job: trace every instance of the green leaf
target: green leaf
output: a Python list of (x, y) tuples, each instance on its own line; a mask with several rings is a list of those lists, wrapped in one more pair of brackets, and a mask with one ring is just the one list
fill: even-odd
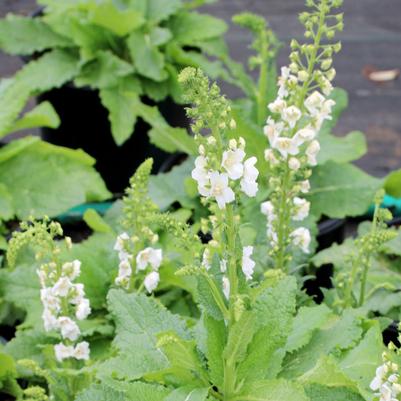
[(111, 401), (109, 400), (118, 401), (127, 401), (124, 392), (113, 389), (105, 385), (99, 384), (92, 384), (89, 388), (80, 393), (75, 399), (75, 401)]
[(311, 213), (317, 217), (324, 215), (333, 218), (343, 218), (347, 216), (355, 217), (364, 214), (368, 209), (378, 189), (382, 186), (383, 182), (381, 179), (374, 178), (355, 166), (348, 164), (339, 164), (332, 162), (328, 162), (322, 166), (318, 166), (315, 170), (311, 178), (311, 188), (308, 198), (311, 203)]
[(401, 170), (397, 170), (392, 172), (385, 178), (385, 182), (384, 187), (386, 191), (387, 194), (394, 197), (399, 198), (401, 197)]
[(90, 228), (96, 232), (105, 233), (111, 232), (113, 231), (111, 227), (106, 223), (102, 217), (96, 210), (92, 209), (87, 209), (83, 215), (83, 219)]
[[(82, 151), (58, 147), (42, 141), (35, 141), (25, 148), (23, 152), (17, 153), (0, 163), (0, 182), (5, 185), (12, 198), (17, 217), (23, 219), (31, 215), (38, 217), (45, 215), (54, 216), (64, 212), (72, 207), (87, 201), (98, 201), (107, 199), (110, 195), (99, 175), (92, 167), (94, 161)], [(3, 152), (9, 154), (7, 147), (12, 147), (12, 151), (16, 149), (16, 145), (10, 144), (0, 150), (0, 160)]]
[[(155, 46), (159, 46), (163, 45), (169, 41), (173, 36), (170, 30), (166, 28), (156, 26), (155, 28), (154, 26), (150, 32), (150, 39), (151, 43)], [(173, 2), (169, 2), (168, 5), (169, 5)], [(167, 7), (163, 7), (164, 9)]]
[(157, 47), (152, 44), (149, 36), (139, 32), (132, 32), (128, 38), (127, 43), (131, 58), (138, 73), (143, 76), (158, 82), (167, 79), (168, 75), (164, 68), (165, 64), (163, 53), (160, 52)]
[(255, 316), (250, 312), (245, 311), (242, 315), (238, 322), (235, 323), (231, 328), (229, 332), (227, 343), (223, 355), (226, 360), (233, 364), (240, 363), (245, 359), (248, 346), (251, 342), (256, 328)]
[(345, 387), (341, 387), (335, 388), (329, 387), (322, 385), (315, 384), (311, 385), (305, 386), (305, 391), (310, 400), (311, 401), (337, 401), (341, 400), (348, 401), (366, 401), (362, 397), (349, 389)]
[(0, 352), (0, 382), (6, 378), (12, 377), (16, 377), (17, 376), (17, 372), (14, 360), (10, 356)]
[(51, 52), (45, 53), (42, 57), (27, 64), (15, 75), (15, 79), (29, 88), (31, 92), (44, 92), (54, 88), (58, 88), (70, 81), (76, 76), (79, 70), (79, 59), (74, 53), (62, 50), (52, 50)]
[(163, 401), (206, 401), (208, 394), (208, 388), (194, 388), (190, 386), (182, 387), (175, 390), (166, 397)]
[(79, 75), (74, 82), (77, 86), (89, 86), (93, 88), (102, 89), (112, 88), (118, 86), (120, 83), (120, 78), (131, 74), (135, 71), (132, 65), (118, 57), (115, 54), (108, 50), (98, 51), (95, 58), (87, 63), (82, 69)]
[(182, 0), (170, 0), (167, 2), (163, 0), (148, 0), (147, 3), (148, 3), (147, 18), (154, 23), (157, 23), (167, 19), (169, 17), (177, 12), (182, 6)]
[(332, 313), (326, 305), (322, 304), (317, 306), (307, 307), (301, 307), (297, 315), (293, 321), (292, 328), (285, 347), (286, 352), (292, 352), (297, 350), (308, 344), (314, 332), (327, 322)]
[(138, 90), (136, 87), (136, 82), (130, 80), (128, 86), (126, 81), (123, 81), (118, 88), (106, 89), (100, 89), (100, 96), (103, 106), (107, 108), (109, 112), (109, 119), (111, 126), (112, 134), (116, 144), (121, 145), (132, 135), (137, 118), (137, 114), (135, 108), (139, 101), (138, 98)]
[(4, 185), (0, 183), (0, 219), (3, 220), (9, 220), (13, 217), (15, 212), (14, 209), (12, 197), (5, 186)]
[[(278, 362), (274, 356), (273, 356), (277, 349), (284, 346), (290, 330), (295, 311), (297, 287), (295, 277), (286, 277), (273, 287), (267, 288), (257, 298), (253, 310), (256, 325), (258, 329), (251, 342), (248, 348), (246, 359), (238, 366), (238, 378), (246, 380), (254, 380), (263, 379), (267, 377), (274, 364)], [(269, 341), (265, 341), (268, 337)]]
[(180, 151), (193, 156), (197, 151), (197, 147), (193, 137), (192, 138), (184, 128), (176, 128), (169, 126), (157, 108), (155, 107), (148, 106), (140, 102), (136, 106), (136, 112), (152, 127), (148, 134), (152, 143), (167, 152), (171, 152)]
[(195, 204), (188, 196), (185, 187), (185, 178), (189, 176), (193, 166), (193, 159), (190, 158), (178, 166), (176, 166), (170, 171), (166, 173), (161, 173), (151, 176), (149, 182), (149, 194), (151, 198), (160, 209), (165, 209), (175, 202), (180, 202), (181, 205), (185, 207), (191, 207)]
[(141, 400), (145, 401), (164, 401), (169, 391), (166, 387), (159, 385), (150, 384), (146, 383), (137, 382), (135, 383), (129, 383), (126, 388), (127, 401)]
[(303, 401), (310, 401), (304, 391), (302, 386), (294, 382), (282, 380), (267, 380), (263, 381), (247, 382), (238, 399), (249, 401), (282, 401), (286, 400)]
[(96, 5), (91, 13), (89, 13), (89, 20), (93, 23), (109, 30), (119, 36), (124, 36), (143, 25), (145, 21), (141, 12), (137, 10), (133, 9), (119, 10), (110, 0)]
[(333, 317), (318, 331), (314, 333), (309, 343), (299, 350), (290, 354), (287, 354), (283, 364), (281, 375), (286, 378), (292, 378), (301, 376), (310, 370), (314, 368), (317, 362), (322, 355), (338, 354), (351, 348), (361, 339), (363, 332), (359, 315), (361, 313), (353, 310), (347, 310), (342, 317)]
[(205, 355), (207, 359), (211, 381), (218, 386), (222, 385), (224, 378), (224, 367), (222, 355), (226, 344), (227, 330), (224, 321), (220, 320), (216, 320), (205, 313), (203, 316), (203, 320), (206, 331), (206, 346)]
[(57, 128), (60, 123), (60, 119), (52, 105), (46, 101), (41, 103), (34, 108), (30, 111), (25, 114), (22, 118), (15, 122), (13, 126), (9, 129), (9, 133), (21, 130), (42, 127)]
[(20, 55), (28, 55), (48, 49), (53, 49), (59, 47), (69, 47), (73, 45), (68, 39), (56, 33), (45, 23), (39, 18), (24, 17), (8, 14), (6, 18), (0, 20), (0, 48), (9, 54)]
[(209, 15), (197, 13), (198, 12), (183, 12), (172, 17), (167, 26), (172, 31), (174, 39), (176, 42), (182, 45), (195, 45), (199, 42), (213, 38), (219, 37), (227, 31), (227, 24), (222, 20)]
[(178, 316), (174, 316), (155, 300), (142, 294), (128, 294), (121, 290), (111, 290), (108, 295), (109, 310), (115, 320), (116, 328), (116, 334), (113, 345), (119, 350), (119, 355), (109, 360), (99, 368), (99, 376), (122, 378), (133, 380), (137, 379), (148, 373), (168, 368), (168, 361), (166, 357), (157, 347), (157, 334), (171, 330), (184, 339), (188, 338), (184, 322)]
[(332, 135), (320, 135), (319, 138), (321, 149), (318, 156), (318, 163), (321, 165), (330, 160), (340, 163), (350, 162), (358, 159), (367, 153), (367, 146), (366, 139), (363, 133), (359, 131), (354, 131), (343, 137), (339, 137)]
[(98, 233), (93, 235), (88, 239), (78, 244), (74, 244), (71, 250), (67, 251), (64, 256), (68, 260), (77, 259), (81, 261), (81, 273), (78, 280), (85, 285), (85, 292), (90, 301), (92, 309), (104, 309), (106, 302), (106, 296), (117, 270), (118, 264), (118, 258), (116, 252), (112, 251), (116, 236), (112, 233)]

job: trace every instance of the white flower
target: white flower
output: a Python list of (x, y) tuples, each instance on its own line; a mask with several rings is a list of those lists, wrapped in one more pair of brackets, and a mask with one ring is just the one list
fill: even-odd
[(127, 241), (129, 239), (129, 235), (125, 232), (124, 232), (117, 236), (116, 242), (113, 249), (119, 252), (124, 251), (124, 247), (125, 241)]
[(374, 378), (370, 384), (370, 388), (374, 391), (379, 390), (379, 389), (386, 380), (386, 376), (388, 373), (388, 367), (385, 363), (376, 369), (376, 374)]
[(59, 325), (57, 318), (54, 313), (54, 312), (45, 307), (42, 314), (42, 317), (44, 325), (45, 331), (49, 331), (53, 330), (58, 329)]
[(289, 93), (287, 88), (288, 84), (296, 84), (297, 82), (297, 78), (289, 73), (291, 73), (291, 70), (287, 67), (282, 67), (281, 70), (281, 75), (279, 78), (278, 82), (279, 88), (278, 93), (278, 97), (281, 98), (287, 97)]
[(87, 318), (91, 312), (91, 309), (89, 300), (87, 298), (83, 298), (76, 308), (76, 312), (75, 315), (78, 320), (83, 320)]
[(81, 263), (79, 260), (75, 260), (72, 262), (68, 262), (63, 264), (62, 269), (62, 274), (72, 280), (76, 279), (80, 274), (81, 270)]
[(314, 139), (316, 135), (316, 131), (311, 128), (304, 128), (302, 129), (301, 129), (295, 134), (294, 139), (297, 143), (298, 145), (302, 145), (303, 143), (308, 142)]
[(266, 201), (261, 204), (261, 210), (262, 214), (266, 215), (269, 221), (271, 221), (275, 219), (274, 207), (271, 201)]
[(58, 318), (58, 324), (61, 331), (61, 334), (64, 339), (68, 339), (72, 341), (76, 341), (80, 334), (80, 330), (78, 326), (73, 320), (66, 316), (63, 316)]
[(60, 300), (58, 297), (54, 296), (52, 288), (44, 288), (40, 290), (41, 296), (41, 300), (43, 305), (45, 309), (48, 309), (54, 312), (58, 312), (60, 309)]
[(63, 297), (67, 296), (72, 286), (72, 284), (68, 277), (60, 277), (58, 281), (55, 284), (52, 290), (53, 294), (57, 296)]
[(222, 163), (222, 167), (226, 170), (228, 175), (230, 179), (236, 180), (242, 177), (244, 169), (242, 162), (245, 156), (245, 152), (241, 149), (235, 149), (233, 150), (232, 149), (223, 152)]
[(285, 101), (279, 98), (274, 101), (274, 102), (269, 104), (268, 107), (272, 113), (282, 113), (285, 108), (286, 108), (287, 104)]
[(301, 163), (300, 162), (297, 158), (293, 157), (292, 156), (289, 160), (288, 165), (291, 170), (296, 171), (301, 167)]
[(73, 356), (74, 350), (73, 346), (66, 346), (65, 344), (61, 343), (54, 345), (54, 347), (55, 355), (57, 360), (60, 362), (61, 362), (65, 359), (70, 358)]
[(294, 128), (299, 119), (301, 118), (302, 114), (300, 110), (295, 106), (291, 106), (287, 108), (285, 108), (282, 112), (282, 116), (283, 120), (287, 122), (291, 128)]
[(223, 274), (224, 273), (227, 271), (227, 261), (226, 259), (222, 259), (220, 262), (220, 270)]
[(312, 166), (313, 166), (317, 165), (317, 161), (316, 157), (320, 150), (320, 145), (318, 141), (314, 140), (309, 145), (306, 150), (306, 154), (308, 159), (308, 163)]
[(208, 180), (207, 163), (207, 158), (203, 156), (198, 156), (195, 160), (195, 168), (192, 170), (191, 177), (199, 183), (205, 184)]
[(73, 351), (72, 357), (73, 357), (78, 360), (88, 360), (89, 358), (90, 351), (89, 348), (89, 343), (85, 341), (78, 343)]
[(289, 235), (293, 238), (293, 244), (298, 247), (301, 248), (304, 253), (309, 253), (309, 247), (311, 240), (311, 236), (309, 230), (303, 227), (300, 227), (296, 229)]
[(248, 280), (252, 279), (252, 276), (254, 272), (255, 264), (256, 264), (251, 258), (251, 256), (253, 252), (253, 246), (245, 246), (247, 247), (243, 247), (242, 266), (242, 270), (246, 278), (246, 280)]
[(275, 140), (279, 137), (284, 128), (284, 124), (281, 122), (276, 122), (270, 117), (266, 120), (266, 124), (264, 128), (264, 133), (267, 137), (271, 146), (275, 146), (274, 145)]
[(160, 276), (158, 272), (157, 271), (153, 271), (147, 275), (144, 280), (144, 285), (148, 293), (152, 293), (157, 287), (159, 283), (160, 279)]
[(207, 270), (209, 270), (211, 267), (211, 256), (209, 248), (205, 248), (204, 252), (203, 253), (202, 261), (201, 265)]
[(299, 153), (299, 149), (297, 144), (295, 140), (292, 138), (285, 137), (281, 137), (276, 140), (275, 145), (274, 147), (279, 151), (283, 158), (287, 158), (288, 154), (292, 155), (296, 155)]
[(121, 277), (130, 277), (132, 274), (132, 270), (130, 262), (128, 260), (124, 260), (119, 263), (119, 271), (118, 276)]
[(315, 91), (305, 100), (304, 104), (307, 109), (311, 115), (313, 117), (319, 114), (321, 109), (322, 109), (324, 101), (325, 101), (325, 97), (317, 91)]
[(295, 208), (295, 213), (292, 218), (296, 221), (301, 221), (305, 219), (308, 216), (310, 208), (310, 202), (309, 202), (304, 199), (297, 197), (295, 197), (293, 201)]
[(145, 270), (149, 264), (150, 264), (153, 269), (156, 270), (160, 267), (162, 260), (162, 250), (160, 249), (155, 249), (151, 247), (148, 247), (143, 250), (139, 252), (136, 258), (136, 264), (137, 270)]
[(229, 299), (230, 293), (230, 283), (229, 279), (225, 276), (223, 276), (222, 281), (223, 293), (227, 300)]
[(226, 204), (235, 201), (235, 195), (232, 189), (228, 185), (228, 178), (227, 174), (223, 173), (221, 175), (218, 171), (214, 171), (210, 173), (210, 184), (211, 182), (210, 196), (215, 198), (220, 209), (224, 209)]
[(71, 296), (70, 301), (71, 304), (79, 304), (84, 297), (85, 295), (84, 289), (84, 285), (80, 283), (79, 283), (72, 285), (70, 295)]
[(250, 197), (255, 197), (258, 190), (258, 183), (256, 182), (259, 172), (255, 165), (257, 161), (257, 157), (251, 157), (245, 161), (244, 166), (244, 172), (243, 177), (240, 183), (241, 189), (244, 193)]
[(330, 81), (326, 78), (323, 77), (322, 80), (321, 84), (322, 90), (324, 94), (324, 95), (329, 96), (333, 90), (333, 86)]
[(279, 164), (279, 162), (275, 156), (273, 150), (271, 149), (266, 149), (264, 153), (265, 160), (272, 166), (275, 166)]
[(311, 187), (310, 186), (310, 182), (307, 180), (305, 180), (300, 182), (300, 191), (303, 193), (308, 193)]

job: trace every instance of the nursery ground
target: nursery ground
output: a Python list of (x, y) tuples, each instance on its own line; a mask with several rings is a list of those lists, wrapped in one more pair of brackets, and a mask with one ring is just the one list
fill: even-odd
[[(335, 84), (348, 90), (350, 97), (350, 105), (336, 129), (336, 133), (341, 135), (353, 130), (363, 130), (368, 137), (369, 153), (357, 163), (372, 175), (383, 176), (393, 169), (401, 167), (401, 80), (396, 80), (381, 84), (371, 82), (362, 74), (362, 70), (368, 66), (373, 66), (380, 70), (401, 68), (401, 0), (396, 0), (345, 0), (346, 26), (341, 38), (344, 49), (336, 59), (335, 64), (338, 74)], [(304, 0), (221, 0), (215, 4), (209, 5), (206, 9), (215, 15), (229, 21), (233, 14), (246, 10), (257, 12), (265, 16), (282, 41), (287, 42), (292, 36), (302, 40), (302, 29), (294, 16), (304, 8)], [(242, 61), (246, 59), (248, 52), (247, 47), (250, 37), (238, 28), (232, 27), (227, 37), (233, 57)], [(35, 0), (0, 0), (0, 17), (9, 12), (29, 14), (37, 8)], [(10, 76), (21, 66), (21, 61), (15, 57), (10, 57), (0, 53), (0, 76)], [(279, 61), (280, 66), (287, 63), (288, 50), (286, 46), (280, 54)], [(225, 88), (230, 97), (239, 95), (231, 88)]]

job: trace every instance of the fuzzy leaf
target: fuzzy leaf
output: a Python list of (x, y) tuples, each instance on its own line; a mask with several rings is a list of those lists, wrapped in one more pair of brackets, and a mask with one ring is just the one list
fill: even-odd
[(166, 80), (168, 75), (164, 68), (165, 64), (164, 59), (164, 55), (160, 52), (156, 46), (152, 45), (149, 38), (140, 32), (132, 32), (127, 41), (128, 48), (132, 59), (138, 73), (143, 76), (158, 82)]
[(138, 89), (136, 88), (135, 81), (130, 80), (129, 85), (124, 81), (120, 84), (118, 88), (106, 89), (100, 90), (100, 96), (103, 106), (107, 108), (109, 112), (109, 119), (111, 126), (112, 134), (116, 144), (121, 145), (132, 135), (137, 118), (136, 106), (139, 102), (138, 97)]
[(111, 401), (109, 400), (118, 401), (128, 401), (124, 393), (124, 392), (113, 389), (105, 385), (97, 384), (92, 384), (89, 388), (80, 393), (75, 399), (75, 401)]
[(46, 101), (41, 103), (34, 108), (30, 111), (25, 114), (22, 118), (15, 122), (13, 126), (9, 130), (9, 132), (13, 132), (21, 130), (34, 128), (41, 127), (57, 128), (60, 123), (60, 119), (52, 105)]
[(368, 209), (373, 199), (376, 192), (383, 184), (382, 180), (370, 176), (355, 166), (348, 164), (339, 164), (332, 162), (328, 162), (322, 166), (318, 166), (315, 170), (311, 178), (311, 190), (308, 196), (309, 201), (311, 201), (311, 213), (317, 217), (324, 215), (333, 218), (343, 218), (347, 216), (358, 216), (364, 214)]
[(319, 141), (321, 146), (321, 150), (318, 155), (318, 163), (321, 165), (330, 160), (340, 163), (350, 162), (358, 159), (367, 153), (367, 146), (366, 139), (363, 133), (359, 131), (354, 131), (343, 137), (339, 137), (332, 135), (319, 135)]
[[(29, 143), (27, 147), (19, 147), (19, 153), (13, 153), (11, 157), (2, 160), (2, 154), (9, 154), (9, 147), (13, 150), (17, 148), (14, 142), (0, 150), (0, 182), (4, 184), (12, 197), (16, 215), (22, 219), (32, 215), (40, 218), (45, 214), (52, 216), (65, 212), (69, 208), (88, 201), (97, 201), (107, 199), (110, 195), (99, 175), (93, 168), (94, 160), (82, 151), (58, 147), (42, 141), (32, 142), (29, 137), (18, 141)], [(29, 175), (25, 173), (29, 170)]]
[(305, 391), (310, 400), (311, 401), (337, 401), (341, 400), (352, 401), (364, 401), (366, 400), (356, 393), (345, 387), (329, 387), (322, 385), (315, 384), (311, 385), (305, 386)]
[(166, 173), (160, 173), (156, 175), (151, 175), (149, 183), (149, 194), (151, 198), (157, 205), (161, 209), (165, 209), (178, 200), (183, 207), (192, 207), (194, 203), (188, 196), (185, 189), (185, 179), (189, 176), (193, 166), (193, 159), (190, 158), (178, 166), (176, 166), (170, 171)]
[(15, 79), (24, 84), (29, 88), (31, 92), (44, 92), (54, 88), (58, 88), (70, 81), (76, 76), (79, 70), (79, 60), (77, 56), (71, 52), (62, 50), (52, 50), (51, 52), (45, 53), (42, 57), (27, 64), (16, 74)]
[(11, 194), (9, 193), (7, 189), (4, 185), (0, 183), (0, 219), (3, 220), (7, 220), (11, 219), (14, 215), (15, 211), (14, 210), (13, 202)]
[(166, 397), (163, 401), (206, 401), (208, 394), (208, 388), (194, 388), (189, 386), (187, 387), (182, 387), (175, 390)]
[(0, 48), (9, 54), (20, 55), (30, 55), (36, 52), (40, 52), (47, 49), (53, 49), (59, 47), (69, 47), (74, 44), (66, 38), (54, 32), (48, 25), (38, 18), (25, 17), (9, 14), (6, 18), (0, 20)]
[[(295, 300), (297, 289), (296, 280), (292, 277), (287, 277), (279, 282), (276, 286), (266, 289), (258, 296), (254, 306), (254, 315), (256, 327), (258, 328), (248, 348), (246, 359), (238, 366), (238, 378), (246, 380), (256, 380), (266, 378), (271, 367), (276, 362), (273, 356), (274, 352), (285, 344), (292, 322), (296, 304)], [(268, 337), (269, 341), (265, 341)]]
[(332, 313), (326, 305), (323, 304), (311, 307), (301, 307), (297, 315), (293, 321), (292, 328), (285, 348), (286, 352), (292, 352), (298, 350), (309, 342), (314, 332), (318, 329), (328, 320)]
[(143, 25), (144, 21), (143, 15), (140, 11), (133, 9), (119, 10), (110, 0), (97, 5), (89, 15), (90, 21), (95, 24), (107, 29), (119, 36), (124, 36)]
[(212, 16), (195, 12), (182, 12), (182, 13), (175, 15), (168, 24), (168, 28), (172, 31), (175, 41), (183, 45), (196, 45), (198, 42), (217, 37), (219, 37), (227, 31), (227, 24), (223, 21)]
[(206, 356), (212, 382), (218, 386), (222, 385), (224, 377), (224, 369), (222, 356), (226, 342), (226, 327), (223, 320), (216, 320), (205, 313), (203, 319), (206, 330), (206, 349), (205, 356)]
[(117, 378), (128, 378), (132, 380), (140, 378), (146, 373), (164, 369), (168, 367), (168, 361), (166, 357), (157, 347), (157, 334), (171, 330), (184, 339), (188, 337), (186, 333), (185, 324), (178, 316), (174, 316), (156, 301), (141, 294), (128, 294), (121, 290), (111, 290), (108, 295), (109, 310), (114, 318), (116, 326), (116, 334), (113, 345), (119, 350), (119, 356), (111, 359), (101, 366), (99, 375), (108, 377), (112, 375)]
[(266, 380), (264, 381), (248, 382), (241, 392), (241, 396), (238, 399), (250, 401), (282, 401), (286, 400), (303, 401), (310, 401), (306, 395), (301, 385), (296, 383), (283, 380)]
[(152, 127), (148, 134), (149, 134), (151, 142), (166, 152), (171, 152), (180, 151), (187, 154), (192, 155), (196, 154), (197, 150), (197, 147), (194, 140), (184, 128), (176, 128), (169, 126), (157, 108), (155, 107), (148, 106), (142, 103), (138, 103), (136, 107), (136, 112)]
[(134, 72), (134, 67), (127, 62), (121, 59), (108, 50), (106, 50), (97, 52), (96, 58), (85, 65), (79, 75), (74, 81), (77, 86), (85, 86), (87, 85), (93, 88), (102, 89), (112, 88), (119, 85), (120, 81), (120, 78), (131, 74)]

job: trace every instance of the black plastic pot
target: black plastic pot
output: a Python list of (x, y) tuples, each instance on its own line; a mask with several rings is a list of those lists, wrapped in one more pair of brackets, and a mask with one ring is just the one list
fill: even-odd
[[(162, 164), (170, 155), (162, 151), (150, 143), (147, 133), (151, 127), (141, 119), (137, 121), (131, 137), (121, 146), (116, 145), (112, 136), (108, 113), (101, 103), (97, 91), (86, 88), (77, 88), (69, 84), (59, 89), (55, 89), (40, 96), (39, 101), (48, 101), (53, 105), (60, 117), (61, 121), (60, 127), (55, 130), (46, 128), (42, 129), (42, 138), (50, 143), (75, 149), (81, 148), (96, 159), (96, 168), (102, 176), (108, 188), (114, 193), (121, 193), (128, 186), (129, 180), (137, 168), (146, 158), (150, 157), (154, 158), (154, 171), (157, 171)], [(170, 125), (176, 127), (189, 127), (183, 106), (175, 104), (172, 100), (168, 99), (156, 105)], [(149, 99), (143, 99), (147, 104), (154, 105)]]

